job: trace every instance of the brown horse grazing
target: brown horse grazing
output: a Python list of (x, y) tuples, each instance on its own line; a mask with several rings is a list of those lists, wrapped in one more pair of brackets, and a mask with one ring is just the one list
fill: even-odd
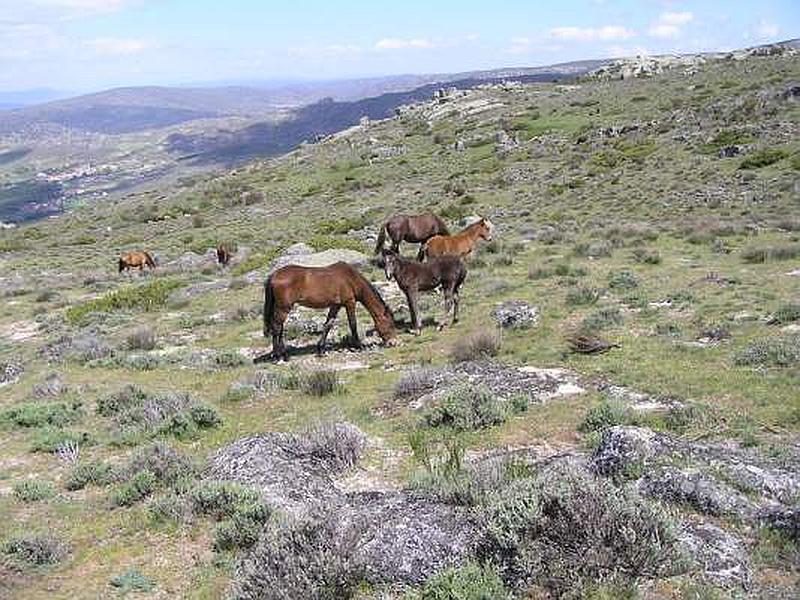
[(220, 243), (217, 248), (216, 251), (219, 264), (223, 266), (227, 266), (234, 252), (231, 244), (225, 243)]
[(149, 253), (144, 251), (133, 251), (125, 253), (119, 258), (118, 265), (120, 274), (124, 270), (129, 270), (133, 268), (139, 268), (140, 272), (144, 270), (146, 264), (149, 268), (153, 269), (157, 266)]
[(458, 256), (444, 256), (433, 258), (424, 264), (406, 259), (395, 253), (383, 250), (384, 269), (387, 279), (394, 279), (405, 295), (408, 303), (412, 324), (411, 332), (418, 336), (421, 331), (421, 321), (417, 306), (417, 296), (419, 292), (430, 291), (440, 287), (445, 297), (445, 317), (437, 329), (442, 330), (452, 306), (452, 325), (458, 321), (459, 289), (467, 276), (467, 268)]
[(442, 219), (430, 212), (413, 216), (401, 215), (392, 217), (384, 223), (380, 229), (374, 253), (378, 254), (383, 248), (387, 234), (392, 241), (391, 250), (398, 253), (401, 241), (413, 243), (423, 243), (435, 235), (449, 235), (448, 228)]
[(265, 283), (265, 298), (263, 314), (263, 331), (265, 338), (272, 334), (273, 344), (271, 359), (289, 359), (283, 338), (285, 320), (295, 303), (312, 308), (330, 308), (322, 333), (317, 345), (317, 353), (321, 355), (329, 332), (341, 307), (346, 309), (352, 337), (351, 342), (354, 347), (360, 347), (356, 318), (356, 302), (361, 303), (371, 315), (380, 336), (387, 345), (396, 345), (396, 337), (393, 314), (375, 288), (352, 266), (341, 261), (326, 267), (307, 267), (291, 265), (280, 268), (270, 275)]
[(478, 239), (491, 240), (494, 228), (493, 224), (486, 217), (479, 220), (455, 235), (439, 235), (431, 238), (421, 246), (417, 258), (421, 263), (426, 257), (431, 258), (444, 255), (453, 255), (464, 257), (472, 253), (477, 243)]

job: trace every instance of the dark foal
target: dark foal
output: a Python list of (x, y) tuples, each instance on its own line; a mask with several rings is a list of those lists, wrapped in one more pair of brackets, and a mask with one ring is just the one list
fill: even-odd
[(443, 329), (452, 307), (452, 324), (458, 321), (459, 289), (467, 276), (467, 270), (460, 257), (447, 255), (429, 259), (425, 264), (406, 259), (396, 253), (384, 250), (382, 254), (387, 279), (394, 279), (405, 295), (408, 303), (412, 324), (411, 332), (418, 336), (421, 331), (421, 320), (417, 305), (417, 298), (419, 293), (441, 288), (445, 299), (445, 312), (444, 319), (439, 325), (439, 330)]

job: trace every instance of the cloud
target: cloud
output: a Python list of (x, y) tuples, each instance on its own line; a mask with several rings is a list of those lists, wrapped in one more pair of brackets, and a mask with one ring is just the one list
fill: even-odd
[(137, 54), (155, 47), (155, 44), (150, 40), (130, 38), (123, 38), (103, 37), (84, 41), (82, 45), (92, 48), (97, 54), (109, 56), (130, 55)]
[(289, 54), (294, 57), (301, 58), (326, 58), (352, 56), (362, 53), (362, 48), (356, 45), (348, 44), (331, 44), (323, 46), (302, 46), (289, 48)]
[(694, 17), (692, 12), (685, 11), (681, 12), (666, 12), (661, 14), (656, 22), (653, 23), (647, 31), (650, 36), (664, 39), (675, 38), (681, 35), (683, 26), (693, 21)]
[(394, 38), (385, 38), (377, 41), (374, 47), (377, 50), (390, 50), (413, 49), (428, 49), (436, 47), (436, 44), (433, 40), (421, 38), (408, 39)]
[(757, 38), (764, 39), (769, 39), (776, 38), (781, 30), (777, 24), (767, 22), (763, 20), (755, 27), (754, 32)]
[(564, 27), (560, 27), (554, 28), (549, 31), (549, 37), (559, 40), (585, 42), (600, 41), (624, 40), (636, 36), (635, 31), (619, 25), (610, 25), (596, 28)]

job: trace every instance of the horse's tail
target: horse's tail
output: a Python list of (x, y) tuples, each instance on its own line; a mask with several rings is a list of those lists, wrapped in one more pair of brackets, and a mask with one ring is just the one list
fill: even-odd
[(374, 252), (374, 254), (378, 254), (382, 250), (384, 246), (386, 235), (386, 222), (381, 227), (378, 236)]
[(264, 337), (269, 337), (271, 333), (272, 324), (275, 308), (275, 298), (272, 286), (271, 276), (267, 278), (267, 279), (264, 285), (265, 289), (265, 298), (263, 310), (263, 333)]
[(118, 263), (119, 274), (120, 273), (125, 269), (126, 264), (123, 258), (119, 258)]
[(156, 265), (151, 255), (147, 252), (142, 252), (145, 256), (146, 260), (146, 264), (151, 268), (155, 268), (157, 266)]

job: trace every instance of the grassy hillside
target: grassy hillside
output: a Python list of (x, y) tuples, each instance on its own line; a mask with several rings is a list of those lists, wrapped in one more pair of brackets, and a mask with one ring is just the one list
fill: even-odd
[[(688, 75), (682, 67), (643, 79), (487, 86), (404, 108), (393, 118), (368, 123), (275, 159), (251, 163), (222, 176), (189, 178), (169, 187), (75, 210), (52, 220), (0, 232), (0, 350), (8, 381), (0, 390), (0, 523), (0, 590), (14, 598), (104, 598), (138, 586), (142, 597), (216, 598), (226, 594), (248, 542), (230, 532), (260, 531), (264, 518), (241, 507), (255, 501), (239, 489), (227, 513), (195, 486), (208, 456), (243, 436), (264, 431), (293, 431), (333, 417), (354, 423), (368, 438), (361, 464), (342, 485), (356, 490), (415, 490), (449, 498), (441, 471), (425, 471), (424, 445), (446, 449), (471, 463), (510, 449), (545, 457), (591, 454), (611, 425), (637, 425), (654, 430), (682, 448), (707, 443), (720, 482), (725, 449), (795, 464), (800, 426), (800, 139), (799, 59), (789, 55), (710, 61)], [(469, 260), (459, 325), (440, 333), (428, 326), (418, 338), (402, 333), (399, 348), (383, 348), (371, 334), (363, 352), (350, 352), (337, 343), (325, 359), (297, 350), (288, 365), (253, 365), (252, 357), (269, 349), (260, 324), (261, 283), (273, 259), (291, 243), (370, 249), (379, 225), (389, 214), (434, 210), (454, 226), (472, 213), (491, 217), (496, 237)], [(664, 500), (668, 518), (690, 522), (705, 518), (741, 539), (749, 557), (747, 585), (705, 579), (701, 569), (666, 573), (614, 571), (577, 590), (539, 578), (517, 597), (570, 593), (608, 597), (791, 597), (799, 582), (796, 539), (737, 517)], [(474, 355), (484, 364), (481, 346), (503, 367), (565, 368), (584, 393), (533, 397), (530, 403), (477, 425), (444, 427), (447, 406), (431, 413), (404, 399), (410, 374), (453, 368), (454, 355)], [(532, 328), (497, 330), (491, 311), (509, 299), (539, 307), (539, 322)], [(116, 274), (118, 253), (140, 248), (156, 253), (161, 267), (140, 277)], [(565, 337), (587, 331), (621, 346), (599, 355), (570, 354)], [(238, 243), (238, 263), (225, 271), (197, 256), (224, 239)], [(52, 535), (32, 566), (12, 543), (33, 532)], [(637, 410), (614, 399), (611, 385), (656, 399), (656, 409)], [(302, 312), (302, 319), (287, 327), (290, 345), (309, 347), (316, 336), (304, 332), (313, 311)], [(514, 587), (475, 565), (452, 578)], [(399, 319), (408, 318), (397, 293), (381, 285)], [(439, 296), (424, 301), (424, 317), (442, 315)], [(380, 586), (357, 582), (357, 597), (375, 597)], [(591, 479), (600, 494), (617, 494), (610, 482)], [(414, 597), (418, 590), (394, 587), (386, 597)], [(426, 586), (427, 594), (449, 585), (446, 574)], [(375, 282), (385, 279), (378, 267), (361, 269)], [(736, 492), (756, 503), (760, 492), (752, 488)], [(358, 321), (364, 333), (372, 326), (361, 308)], [(330, 339), (337, 342), (347, 331), (342, 322)], [(690, 454), (678, 452), (677, 466), (690, 463)], [(186, 458), (174, 456), (153, 441), (165, 443)], [(549, 475), (532, 484), (542, 494)], [(168, 419), (151, 416), (169, 405)], [(170, 465), (169, 473), (141, 464)], [(641, 467), (628, 481), (647, 475)]]

